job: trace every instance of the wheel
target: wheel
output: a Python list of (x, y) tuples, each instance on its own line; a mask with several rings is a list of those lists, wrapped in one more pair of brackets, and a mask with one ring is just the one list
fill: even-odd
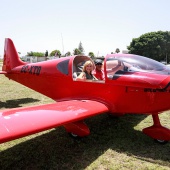
[(70, 137), (71, 137), (75, 139), (80, 139), (81, 137), (73, 133), (68, 133)]
[(165, 140), (154, 139), (155, 141), (156, 142), (160, 144), (165, 144), (169, 142)]

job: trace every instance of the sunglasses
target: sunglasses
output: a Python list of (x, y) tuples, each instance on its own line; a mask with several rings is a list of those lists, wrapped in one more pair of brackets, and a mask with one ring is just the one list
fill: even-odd
[(95, 65), (102, 65), (102, 63), (98, 63)]

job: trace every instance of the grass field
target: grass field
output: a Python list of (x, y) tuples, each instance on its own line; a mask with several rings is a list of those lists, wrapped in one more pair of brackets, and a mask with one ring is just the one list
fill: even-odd
[[(12, 141), (0, 144), (0, 169), (19, 170), (17, 169), (28, 170), (39, 170), (43, 169), (52, 170), (98, 170), (161, 170), (170, 169), (170, 143), (163, 145), (157, 144), (150, 138), (146, 136), (141, 132), (143, 128), (152, 125), (152, 120), (150, 116), (140, 115), (126, 115), (116, 119), (110, 118), (106, 113), (86, 120), (86, 122), (91, 130), (91, 134), (87, 137), (77, 140), (73, 139), (66, 133), (64, 128), (60, 127)], [(9, 80), (2, 75), (0, 75), (0, 109), (35, 105), (53, 102), (52, 100), (17, 83)], [(161, 116), (161, 121), (165, 126), (170, 128), (170, 112), (164, 112)]]

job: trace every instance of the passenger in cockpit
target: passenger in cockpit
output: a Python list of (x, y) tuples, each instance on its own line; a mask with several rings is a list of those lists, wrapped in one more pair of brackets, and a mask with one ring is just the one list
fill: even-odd
[(93, 72), (94, 76), (99, 80), (105, 80), (105, 76), (104, 72), (102, 68), (103, 64), (103, 61), (99, 59), (97, 59), (93, 62), (95, 63), (95, 68)]
[(92, 73), (92, 72), (94, 69), (94, 64), (90, 61), (86, 61), (83, 67), (83, 69), (81, 73), (77, 78), (76, 80), (87, 80), (85, 79), (93, 80), (97, 80), (97, 79)]

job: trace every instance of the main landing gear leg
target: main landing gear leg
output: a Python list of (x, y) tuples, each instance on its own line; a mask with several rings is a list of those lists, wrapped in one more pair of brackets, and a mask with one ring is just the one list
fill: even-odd
[(79, 122), (75, 122), (64, 125), (64, 126), (66, 130), (71, 136), (75, 138), (88, 136), (90, 133), (90, 131), (87, 125), (82, 121), (77, 121)]
[(170, 139), (170, 129), (167, 128), (162, 126), (159, 119), (158, 113), (156, 114), (152, 114), (153, 122), (153, 126), (151, 126), (147, 128), (143, 129), (143, 133), (149, 136), (155, 140), (157, 142), (161, 144), (163, 144), (167, 143)]

